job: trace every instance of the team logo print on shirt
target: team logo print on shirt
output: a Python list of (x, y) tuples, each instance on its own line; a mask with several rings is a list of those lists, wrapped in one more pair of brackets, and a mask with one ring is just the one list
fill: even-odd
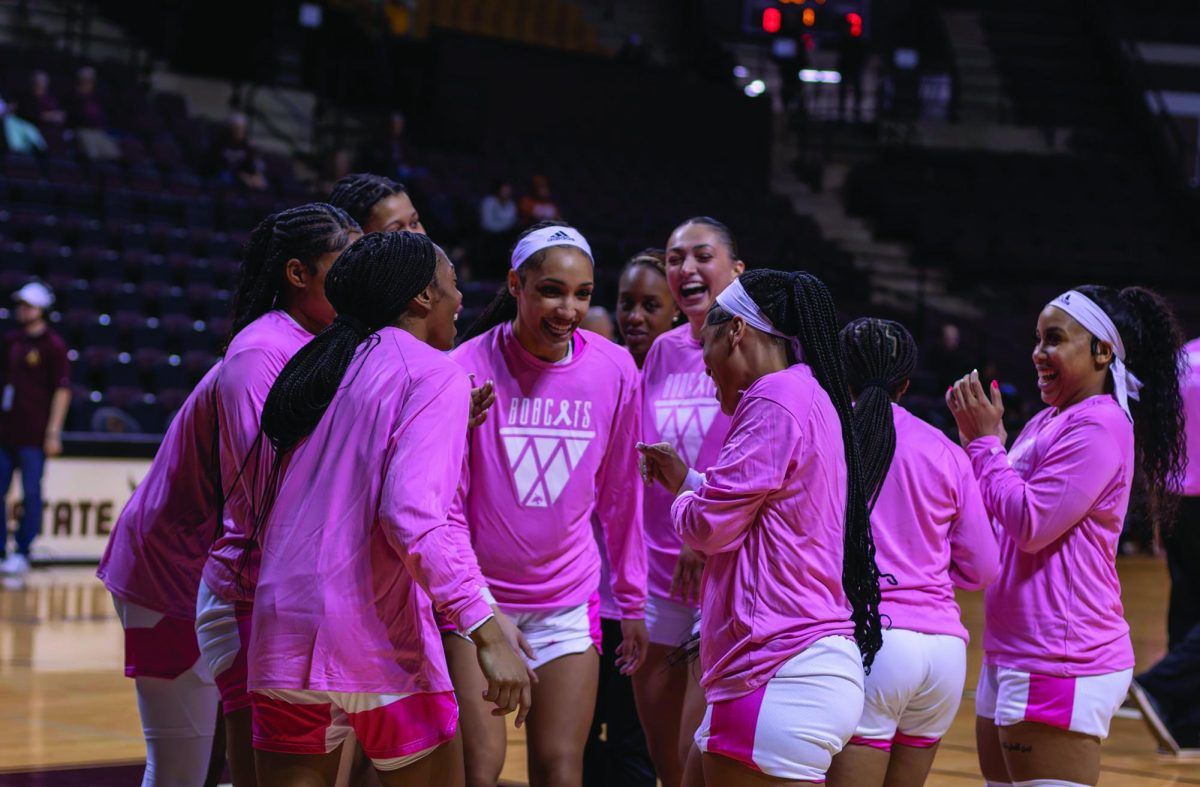
[(515, 397), (510, 402), (507, 425), (498, 430), (503, 441), (520, 504), (527, 507), (547, 507), (556, 501), (595, 436), (591, 421), (591, 402), (585, 400)]
[(705, 438), (719, 409), (715, 394), (715, 385), (709, 377), (702, 372), (670, 374), (663, 388), (661, 397), (655, 403), (655, 424), (661, 439), (672, 444), (685, 462), (691, 467), (696, 463)]

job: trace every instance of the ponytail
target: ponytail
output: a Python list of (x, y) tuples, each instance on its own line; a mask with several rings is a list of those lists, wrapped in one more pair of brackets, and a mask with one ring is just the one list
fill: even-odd
[[(516, 298), (511, 294), (506, 281), (500, 287), (493, 299), (471, 326), (464, 336), (464, 341), (483, 334), (501, 324), (513, 321), (517, 316), (518, 307)], [(527, 272), (539, 270), (545, 261), (548, 250), (555, 247), (547, 247), (529, 257), (516, 269), (519, 279), (523, 283)], [(569, 227), (569, 223), (559, 220), (546, 220), (530, 226), (521, 233), (509, 252), (510, 257), (522, 239), (536, 231), (554, 226)]]
[(360, 232), (359, 225), (342, 210), (326, 203), (310, 203), (269, 215), (253, 230), (243, 250), (243, 260), (233, 299), (233, 316), (230, 332), (225, 343), (226, 347), (241, 330), (275, 306), (285, 286), (284, 281), (285, 268), (289, 259), (299, 259), (310, 272), (315, 271), (318, 258), (323, 254), (339, 252), (347, 246), (352, 234)]
[(917, 348), (912, 336), (902, 324), (884, 319), (860, 318), (849, 323), (840, 333), (840, 343), (848, 384), (855, 399), (853, 414), (855, 433), (859, 441), (865, 490), (874, 490), (868, 499), (869, 509), (873, 508), (894, 457), (896, 442), (895, 424), (891, 407), (914, 370), (917, 360)]
[(1164, 527), (1173, 522), (1178, 503), (1179, 481), (1183, 476), (1185, 463), (1183, 406), (1180, 385), (1183, 339), (1182, 332), (1168, 303), (1154, 291), (1139, 287), (1129, 287), (1122, 290), (1095, 285), (1074, 288), (1097, 303), (1116, 325), (1126, 350), (1125, 365), (1144, 383), (1139, 399), (1130, 401), (1134, 431), (1138, 481), (1144, 489), (1149, 518)]
[[(877, 495), (879, 486), (869, 487), (860, 456), (864, 452), (879, 453), (882, 449), (882, 435), (876, 432), (867, 435), (861, 445), (856, 435), (848, 385), (836, 328), (836, 309), (829, 291), (819, 279), (805, 272), (790, 273), (758, 268), (739, 277), (745, 289), (779, 332), (799, 339), (806, 363), (830, 398), (840, 421), (847, 471), (847, 492), (844, 528), (843, 588), (851, 605), (857, 643), (867, 672), (882, 644), (880, 613), (880, 577), (877, 569), (867, 501)], [(720, 322), (728, 316), (718, 305), (710, 311), (709, 322)]]

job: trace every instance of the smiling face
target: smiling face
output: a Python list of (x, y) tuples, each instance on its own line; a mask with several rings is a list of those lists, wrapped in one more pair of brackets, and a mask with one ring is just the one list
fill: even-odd
[(730, 249), (719, 231), (710, 225), (699, 223), (687, 223), (676, 229), (668, 243), (666, 260), (668, 284), (676, 303), (695, 329), (699, 327), (716, 298), (744, 269), (744, 264), (733, 257)]
[(436, 349), (446, 351), (452, 349), (457, 332), (456, 322), (462, 310), (463, 296), (457, 286), (457, 278), (454, 265), (440, 248), (437, 250), (438, 260), (433, 283), (430, 288), (431, 292), (431, 305), (428, 323), (427, 342)]
[(426, 234), (418, 212), (407, 192), (399, 192), (381, 200), (373, 206), (369, 217), (363, 228), (364, 232), (381, 232), (408, 231), (420, 234)]
[(714, 382), (718, 401), (722, 412), (727, 415), (733, 415), (744, 391), (749, 385), (749, 369), (743, 354), (737, 351), (744, 338), (747, 327), (738, 317), (715, 325), (705, 323), (700, 333), (704, 364), (706, 372)]
[(576, 330), (588, 311), (593, 290), (593, 266), (588, 256), (576, 247), (560, 246), (546, 249), (540, 265), (526, 265), (522, 276), (510, 270), (508, 286), (518, 305), (516, 331), (518, 339), (529, 352), (539, 358), (557, 360), (564, 356)]
[(1061, 409), (1075, 404), (1084, 399), (1105, 392), (1108, 366), (1112, 359), (1112, 349), (1106, 342), (1096, 342), (1096, 353), (1093, 353), (1093, 336), (1072, 317), (1055, 306), (1047, 305), (1039, 315), (1032, 358), (1038, 376), (1037, 384), (1041, 398), (1047, 405)]
[(643, 264), (636, 264), (627, 268), (619, 282), (616, 314), (619, 331), (625, 343), (640, 368), (651, 345), (658, 336), (670, 329), (677, 310), (665, 277), (654, 268)]

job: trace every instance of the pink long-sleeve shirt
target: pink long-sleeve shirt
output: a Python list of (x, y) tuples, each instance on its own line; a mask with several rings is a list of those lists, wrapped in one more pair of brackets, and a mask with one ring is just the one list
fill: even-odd
[(759, 378), (745, 392), (734, 413), (730, 432), (720, 453), (697, 492), (685, 491), (675, 501), (671, 511), (675, 527), (685, 544), (706, 555), (701, 606), (701, 682), (709, 703), (745, 696), (769, 680), (786, 661), (821, 638), (836, 635), (853, 637), (852, 610), (842, 584), (847, 475), (840, 422), (831, 401), (805, 363)]
[(430, 601), (463, 632), (493, 613), (483, 595), (465, 531), (449, 523), (447, 515), (461, 475), (465, 450), (470, 386), (463, 369), (404, 330), (387, 327), (360, 348), (330, 406), (312, 434), (292, 451), (264, 532), (261, 570), (255, 600), (249, 663), (249, 687), (380, 693), (440, 692), (452, 690)]
[(967, 448), (987, 509), (995, 522), (1001, 549), (1001, 575), (985, 592), (985, 662), (1061, 678), (1110, 673), (1132, 668), (1134, 661), (1128, 625), (1123, 616), (1120, 586), (1115, 564), (1119, 538), (1129, 501), (1135, 461), (1132, 424), (1111, 395), (1092, 396), (1062, 411), (1047, 407), (1031, 419), (1007, 453), (997, 437), (974, 439)]
[(969, 641), (953, 589), (980, 590), (992, 582), (999, 572), (999, 549), (969, 461), (964, 451), (938, 430), (895, 404), (891, 405), (896, 432), (896, 451), (871, 516), (877, 563), (881, 576), (881, 612), (887, 626), (929, 634), (950, 635)]
[(1200, 337), (1186, 344), (1184, 348), (1186, 367), (1186, 371), (1181, 380), (1181, 393), (1183, 398), (1185, 421), (1185, 473), (1181, 493), (1188, 496), (1200, 496)]
[(96, 574), (115, 597), (176, 618), (194, 619), (201, 570), (219, 528), (217, 507), (216, 466), (214, 453), (215, 383), (220, 367), (219, 363), (205, 375), (180, 408), (170, 426), (146, 474), (133, 493), (114, 526)]
[(484, 578), (500, 606), (517, 612), (544, 611), (586, 603), (599, 590), (600, 558), (592, 527), (593, 511), (600, 524), (612, 570), (612, 593), (623, 618), (642, 618), (646, 593), (646, 562), (642, 526), (642, 490), (635, 447), (640, 431), (640, 393), (637, 367), (627, 350), (589, 331), (576, 330), (570, 360), (558, 364), (542, 361), (524, 350), (508, 323), (462, 344), (450, 356), (478, 380), (494, 379), (496, 401), (486, 422), (469, 433), (469, 469), (452, 516), (468, 527)]
[(260, 439), (261, 413), (267, 396), (278, 374), (295, 353), (313, 337), (285, 312), (275, 309), (261, 316), (237, 334), (227, 350), (217, 382), (219, 449), (222, 486), (226, 493), (222, 533), (213, 545), (203, 569), (203, 581), (217, 597), (230, 602), (252, 602), (259, 565), (259, 548), (250, 544), (253, 506), (261, 500), (267, 487), (274, 452), (265, 437)]
[[(730, 417), (721, 412), (714, 383), (705, 371), (701, 343), (691, 335), (690, 325), (684, 324), (659, 336), (650, 348), (643, 365), (643, 395), (642, 440), (647, 443), (669, 442), (691, 468), (703, 472), (716, 461), (730, 428)], [(672, 598), (670, 591), (675, 567), (681, 550), (681, 541), (671, 521), (671, 506), (675, 498), (658, 484), (645, 492), (644, 515), (648, 563), (648, 593), (658, 598)], [(683, 598), (673, 597), (677, 603), (686, 603)]]

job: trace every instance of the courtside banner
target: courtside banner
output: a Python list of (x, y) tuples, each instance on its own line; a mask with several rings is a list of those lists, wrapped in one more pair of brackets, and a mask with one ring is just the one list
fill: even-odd
[[(47, 458), (42, 486), (44, 504), (41, 535), (33, 542), (32, 561), (100, 561), (114, 523), (150, 466), (150, 459), (127, 458), (115, 459), (80, 457)], [(18, 470), (4, 500), (9, 518), (10, 542), (22, 512), (21, 478)]]

